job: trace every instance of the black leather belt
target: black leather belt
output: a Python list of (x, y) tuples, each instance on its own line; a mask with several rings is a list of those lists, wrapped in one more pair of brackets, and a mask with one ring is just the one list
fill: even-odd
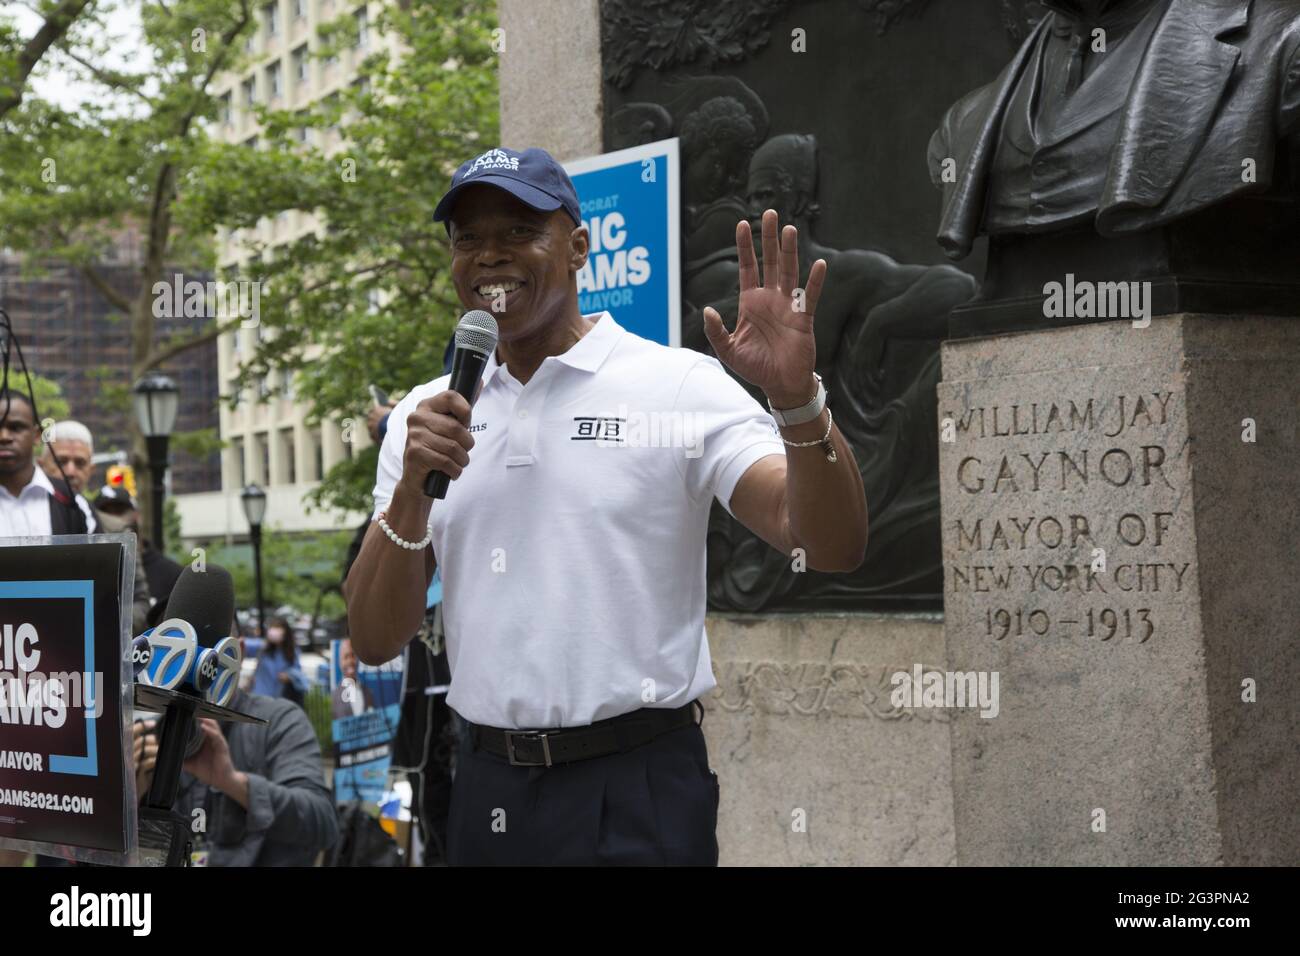
[(582, 727), (547, 730), (506, 730), (469, 723), (469, 733), (475, 747), (505, 758), (514, 766), (551, 766), (628, 751), (672, 730), (694, 723), (693, 708), (697, 705), (693, 702), (678, 709), (644, 708)]

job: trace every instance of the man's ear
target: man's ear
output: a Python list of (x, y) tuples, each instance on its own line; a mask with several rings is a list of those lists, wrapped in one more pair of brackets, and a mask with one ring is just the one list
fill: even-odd
[(579, 225), (572, 230), (569, 237), (570, 263), (571, 270), (576, 273), (586, 265), (589, 251), (589, 233), (586, 225)]

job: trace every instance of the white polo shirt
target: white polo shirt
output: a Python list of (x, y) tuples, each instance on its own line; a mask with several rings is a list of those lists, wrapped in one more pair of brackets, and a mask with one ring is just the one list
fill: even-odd
[[(675, 709), (715, 687), (705, 633), (707, 524), (713, 497), (727, 507), (740, 476), (758, 459), (785, 452), (771, 416), (711, 357), (650, 342), (621, 328), (609, 313), (598, 313), (595, 327), (565, 354), (546, 358), (525, 386), (491, 355), (472, 418), (470, 464), (431, 511), (432, 543), (442, 578), (448, 654), (452, 677), (447, 703), (472, 723), (515, 729), (580, 726), (649, 706)], [(448, 388), (447, 375), (412, 390), (393, 410), (380, 452), (374, 496), (377, 513), (387, 507), (401, 475), (409, 412), (421, 401)]]

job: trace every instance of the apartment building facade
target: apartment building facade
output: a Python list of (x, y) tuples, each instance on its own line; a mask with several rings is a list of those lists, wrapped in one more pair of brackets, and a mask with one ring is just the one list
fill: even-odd
[[(231, 542), (248, 534), (239, 494), (246, 484), (258, 484), (268, 493), (265, 526), (288, 532), (323, 531), (358, 525), (364, 514), (308, 513), (303, 500), (334, 465), (360, 452), (370, 442), (363, 421), (324, 421), (310, 426), (306, 420), (306, 406), (295, 398), (291, 378), (274, 373), (242, 391), (233, 410), (224, 400), (220, 409), (220, 433), (227, 443), (222, 452), (220, 492), (178, 497), (183, 537), (190, 542), (219, 539)], [(302, 109), (335, 95), (357, 81), (357, 68), (380, 40), (372, 25), (382, 4), (339, 0), (275, 0), (259, 5), (257, 30), (245, 43), (252, 60), (244, 70), (220, 77), (215, 88), (220, 103), (215, 136), (256, 149), (259, 128), (254, 110), (259, 104), (280, 109)], [(311, 214), (293, 211), (262, 219), (250, 237), (248, 229), (218, 236), (218, 260), (223, 269), (242, 266), (248, 254), (243, 245), (252, 238), (272, 246), (290, 241), (321, 227)], [(264, 328), (251, 322), (220, 337), (215, 352), (222, 396), (232, 396), (239, 368), (255, 350)], [(318, 27), (342, 16), (351, 17), (353, 42), (333, 56), (322, 56)], [(328, 151), (340, 145), (339, 130), (301, 130), (300, 138)]]

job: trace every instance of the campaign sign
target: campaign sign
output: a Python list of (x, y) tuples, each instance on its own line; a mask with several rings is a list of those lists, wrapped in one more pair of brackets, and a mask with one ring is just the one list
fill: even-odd
[(332, 641), (331, 662), (331, 706), (335, 759), (333, 781), (336, 803), (357, 799), (377, 805), (387, 789), (386, 783), (391, 760), (391, 747), (400, 715), (400, 699), (403, 673), (402, 658), (377, 666), (362, 664), (352, 651), (349, 640)]
[(674, 138), (565, 163), (578, 195), (583, 223), (588, 228), (590, 247), (588, 261), (576, 277), (580, 309), (585, 315), (608, 310), (622, 327), (647, 339), (671, 346), (680, 345), (680, 200), (678, 140)]
[(0, 842), (32, 850), (32, 843), (126, 854), (132, 849), (134, 784), (124, 770), (131, 673), (123, 665), (129, 645), (130, 605), (123, 606), (125, 575), (135, 567), (133, 535), (45, 537), (46, 544), (29, 544), (33, 539), (6, 539), (0, 550)]

